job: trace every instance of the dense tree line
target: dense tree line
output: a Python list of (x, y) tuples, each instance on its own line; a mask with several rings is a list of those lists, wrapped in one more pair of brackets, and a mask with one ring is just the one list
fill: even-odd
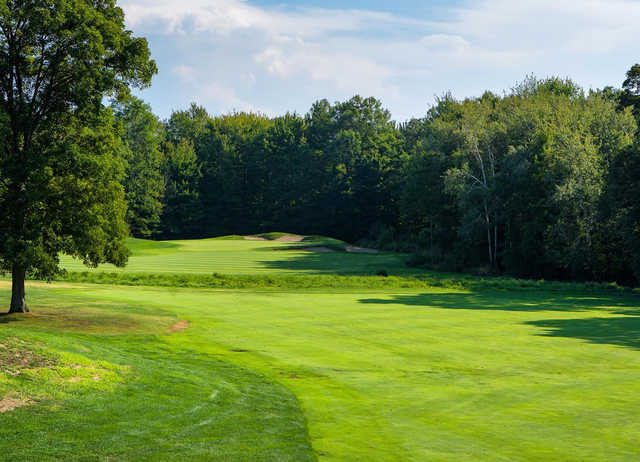
[(637, 129), (640, 112), (640, 65), (631, 67), (622, 89), (609, 88), (586, 92), (569, 80), (528, 78), (504, 96), (487, 92), (480, 97), (458, 100), (445, 94), (423, 118), (396, 125), (378, 99), (357, 97), (333, 104), (325, 100), (317, 101), (306, 115), (292, 114), (271, 118), (259, 114), (239, 113), (213, 117), (196, 104), (161, 123), (147, 105), (132, 97), (113, 106), (117, 128), (122, 136), (122, 157), (126, 164), (125, 189), (129, 207), (128, 219), (133, 235), (180, 238), (283, 230), (305, 234), (322, 234), (412, 252), (414, 263), (445, 269), (475, 269), (532, 277), (611, 280), (635, 285), (640, 279), (640, 147)]
[(271, 118), (256, 114), (238, 113), (216, 117), (210, 117), (203, 108), (195, 105), (184, 111), (177, 111), (162, 125), (152, 113), (150, 107), (133, 97), (114, 106), (115, 119), (124, 139), (122, 154), (127, 166), (124, 186), (130, 206), (128, 218), (133, 234), (139, 236), (190, 237), (250, 233), (283, 228), (291, 232), (335, 235), (350, 240), (360, 239), (377, 222), (393, 224), (398, 216), (397, 203), (406, 158), (401, 134), (377, 99), (356, 97), (343, 103), (317, 102), (306, 116), (292, 114)]

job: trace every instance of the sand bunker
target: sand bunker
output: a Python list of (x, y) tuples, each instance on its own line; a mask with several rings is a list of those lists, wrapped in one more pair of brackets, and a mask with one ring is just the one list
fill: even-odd
[(257, 236), (244, 236), (244, 240), (255, 241), (267, 241), (267, 239), (263, 237)]
[(275, 241), (282, 242), (300, 242), (304, 240), (305, 236), (293, 235), (285, 235), (275, 239)]

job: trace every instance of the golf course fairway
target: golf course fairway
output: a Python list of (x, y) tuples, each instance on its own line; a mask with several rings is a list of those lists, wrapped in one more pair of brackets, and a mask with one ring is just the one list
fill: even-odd
[[(420, 273), (402, 266), (402, 258), (392, 254), (368, 255), (293, 251), (286, 264), (316, 273), (336, 272), (350, 274), (344, 259), (362, 259), (357, 275), (371, 278), (371, 288), (267, 288), (221, 289), (30, 282), (27, 289), (32, 314), (0, 316), (0, 398), (8, 409), (0, 413), (0, 460), (191, 461), (622, 461), (640, 460), (640, 298), (632, 291), (583, 290), (580, 286), (544, 284), (530, 288), (468, 287), (376, 288), (378, 277), (365, 275), (365, 268), (383, 268), (391, 274)], [(259, 274), (287, 266), (268, 258), (286, 253), (264, 250), (269, 243), (218, 239), (216, 246), (229, 246), (227, 264), (232, 274)], [(140, 272), (162, 272), (172, 264), (162, 265), (162, 250), (157, 250), (152, 266), (140, 267)], [(9, 300), (10, 282), (0, 280), (0, 299)], [(176, 248), (167, 246), (167, 259)]]

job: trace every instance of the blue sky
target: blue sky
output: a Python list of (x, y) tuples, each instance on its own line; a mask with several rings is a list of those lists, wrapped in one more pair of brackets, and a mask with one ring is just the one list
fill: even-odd
[(130, 28), (138, 35), (147, 37), (160, 70), (151, 87), (140, 94), (162, 118), (168, 117), (172, 110), (185, 108), (193, 101), (205, 106), (211, 114), (246, 110), (275, 115), (291, 111), (305, 113), (316, 99), (325, 98), (331, 101), (344, 100), (356, 94), (379, 97), (397, 121), (423, 116), (436, 97), (449, 90), (457, 97), (480, 95), (485, 89), (502, 92), (529, 75), (570, 77), (586, 88), (597, 88), (607, 85), (619, 86), (627, 69), (640, 59), (637, 28), (640, 23), (640, 0), (423, 0), (387, 1), (323, 0), (286, 1), (276, 0), (120, 0)]

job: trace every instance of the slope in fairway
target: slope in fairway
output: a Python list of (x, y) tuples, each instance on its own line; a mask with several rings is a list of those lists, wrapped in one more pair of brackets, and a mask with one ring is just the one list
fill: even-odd
[[(128, 363), (127, 352), (137, 351), (139, 342), (125, 348), (119, 344), (129, 337), (113, 337), (102, 347), (90, 336), (75, 334), (74, 342), (92, 342), (93, 356), (136, 366), (136, 361), (154, 361), (165, 354), (179, 366), (158, 373), (174, 387), (183, 387), (203, 397), (209, 380), (219, 389), (241, 386), (235, 380), (282, 384), (295, 394), (305, 415), (314, 452), (321, 460), (508, 461), (627, 461), (639, 459), (640, 421), (640, 354), (638, 297), (630, 295), (564, 292), (488, 291), (475, 293), (442, 289), (386, 292), (321, 290), (310, 293), (245, 290), (196, 290), (84, 285), (76, 287), (54, 287), (36, 294), (35, 304), (67, 301), (135, 315), (149, 312), (189, 320), (190, 328), (178, 334), (156, 338), (138, 352), (138, 360)], [(278, 420), (280, 414), (260, 405), (247, 404), (242, 412), (232, 411), (238, 402), (225, 409), (210, 407), (196, 418), (212, 433), (244, 429), (240, 420), (217, 421), (227, 411), (252, 418), (275, 419), (274, 445), (281, 444), (292, 454), (299, 447), (299, 460), (304, 460), (304, 442), (286, 448), (286, 423)], [(28, 421), (29, 440), (56, 442), (56, 430), (46, 425), (54, 411), (63, 429), (73, 417), (63, 405), (60, 412), (43, 407), (23, 408), (19, 417)], [(214, 366), (206, 376), (207, 367), (228, 363), (261, 373), (266, 379), (222, 375)], [(11, 322), (6, 325), (15, 331), (52, 341), (49, 333)], [(1, 441), (14, 430), (15, 416), (0, 415)], [(177, 426), (189, 421), (188, 406), (178, 400)], [(197, 381), (184, 374), (196, 364), (203, 375)], [(170, 433), (173, 427), (172, 416), (166, 416), (163, 432)], [(236, 454), (228, 454), (228, 460), (260, 460)], [(268, 395), (247, 392), (246, 400)], [(274, 388), (272, 400), (281, 400), (283, 395)], [(177, 452), (176, 439), (165, 447)], [(260, 431), (248, 436), (260, 440)], [(67, 340), (57, 337), (58, 346)], [(290, 415), (295, 420), (295, 405)]]
[[(309, 442), (305, 422), (295, 396), (279, 384), (215, 356), (194, 350), (178, 339), (184, 332), (175, 331), (176, 318), (171, 311), (92, 299), (82, 293), (91, 289), (81, 287), (66, 291), (31, 284), (29, 291), (34, 312), (27, 316), (0, 316), (0, 461), (7, 461), (213, 461), (315, 461)], [(33, 349), (45, 352), (47, 361), (34, 361)], [(9, 296), (7, 284), (0, 282), (0, 298)], [(16, 402), (24, 406), (11, 409)]]
[(271, 241), (253, 241), (240, 238), (234, 239), (213, 239), (169, 241), (149, 241), (137, 239), (130, 239), (127, 244), (132, 252), (127, 268), (117, 269), (112, 265), (102, 265), (96, 269), (90, 270), (79, 261), (62, 255), (62, 266), (71, 271), (120, 271), (144, 273), (165, 273), (182, 274), (186, 273), (205, 274), (217, 273), (232, 274), (280, 273), (285, 274), (301, 273), (350, 274), (371, 274), (383, 269), (391, 274), (404, 274), (416, 272), (404, 265), (405, 255), (391, 253), (363, 254), (340, 252), (325, 253), (300, 250), (285, 250), (292, 247), (300, 249), (323, 245), (326, 238), (320, 238), (298, 243)]

